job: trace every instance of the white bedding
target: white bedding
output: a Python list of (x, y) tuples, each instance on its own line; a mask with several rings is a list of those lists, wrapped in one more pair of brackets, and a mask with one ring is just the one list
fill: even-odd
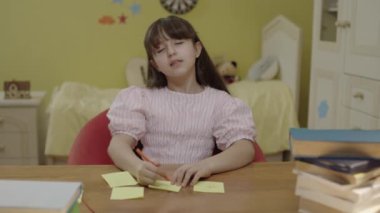
[[(63, 157), (68, 155), (72, 144), (81, 127), (91, 118), (100, 112), (108, 108), (117, 93), (120, 89), (100, 89), (89, 85), (71, 82), (66, 82), (58, 88), (53, 97), (49, 107), (49, 122), (45, 150), (46, 156)], [(265, 154), (274, 154), (288, 149), (288, 132), (289, 128), (298, 126), (293, 101), (289, 87), (281, 81), (266, 81), (262, 82), (244, 81), (240, 81), (229, 86), (232, 95), (241, 99), (249, 105), (253, 112), (258, 134), (258, 141)]]
[(84, 84), (73, 82), (66, 82), (57, 88), (53, 95), (52, 99), (48, 108), (49, 118), (45, 149), (45, 155), (50, 156), (55, 156), (63, 157), (67, 156), (74, 141), (76, 136), (83, 125), (90, 119), (100, 112), (108, 108), (119, 90), (120, 89), (100, 89), (96, 87)]
[(285, 150), (289, 150), (289, 128), (295, 127), (299, 126), (292, 96), (290, 89), (284, 82), (277, 80), (270, 81), (261, 81), (257, 82), (249, 81), (241, 81), (230, 85), (229, 89), (232, 95), (239, 98), (249, 105), (252, 111), (257, 130), (257, 141), (265, 154), (276, 154)]

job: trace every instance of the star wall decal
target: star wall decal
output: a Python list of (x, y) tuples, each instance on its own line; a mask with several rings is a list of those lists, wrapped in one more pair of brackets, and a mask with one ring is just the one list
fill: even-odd
[(128, 17), (123, 14), (119, 16), (119, 23), (121, 24), (125, 24), (127, 19), (127, 18)]

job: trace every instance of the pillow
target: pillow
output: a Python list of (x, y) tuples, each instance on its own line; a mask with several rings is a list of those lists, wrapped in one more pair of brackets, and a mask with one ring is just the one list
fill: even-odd
[(277, 58), (274, 56), (266, 56), (262, 58), (257, 62), (258, 63), (253, 64), (249, 70), (247, 75), (247, 79), (256, 80), (269, 80), (273, 79), (277, 75), (279, 71), (279, 67)]

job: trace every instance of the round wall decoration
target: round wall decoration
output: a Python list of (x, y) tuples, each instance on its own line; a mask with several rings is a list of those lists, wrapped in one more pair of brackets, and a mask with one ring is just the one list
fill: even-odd
[(193, 9), (197, 2), (197, 0), (160, 0), (161, 5), (168, 11), (171, 13), (176, 14), (184, 14), (188, 12)]

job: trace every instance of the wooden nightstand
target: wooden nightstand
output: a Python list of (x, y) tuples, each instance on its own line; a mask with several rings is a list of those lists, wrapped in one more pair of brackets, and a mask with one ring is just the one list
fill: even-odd
[(38, 121), (38, 108), (46, 92), (31, 92), (31, 99), (4, 99), (4, 93), (0, 91), (0, 164), (39, 164)]

